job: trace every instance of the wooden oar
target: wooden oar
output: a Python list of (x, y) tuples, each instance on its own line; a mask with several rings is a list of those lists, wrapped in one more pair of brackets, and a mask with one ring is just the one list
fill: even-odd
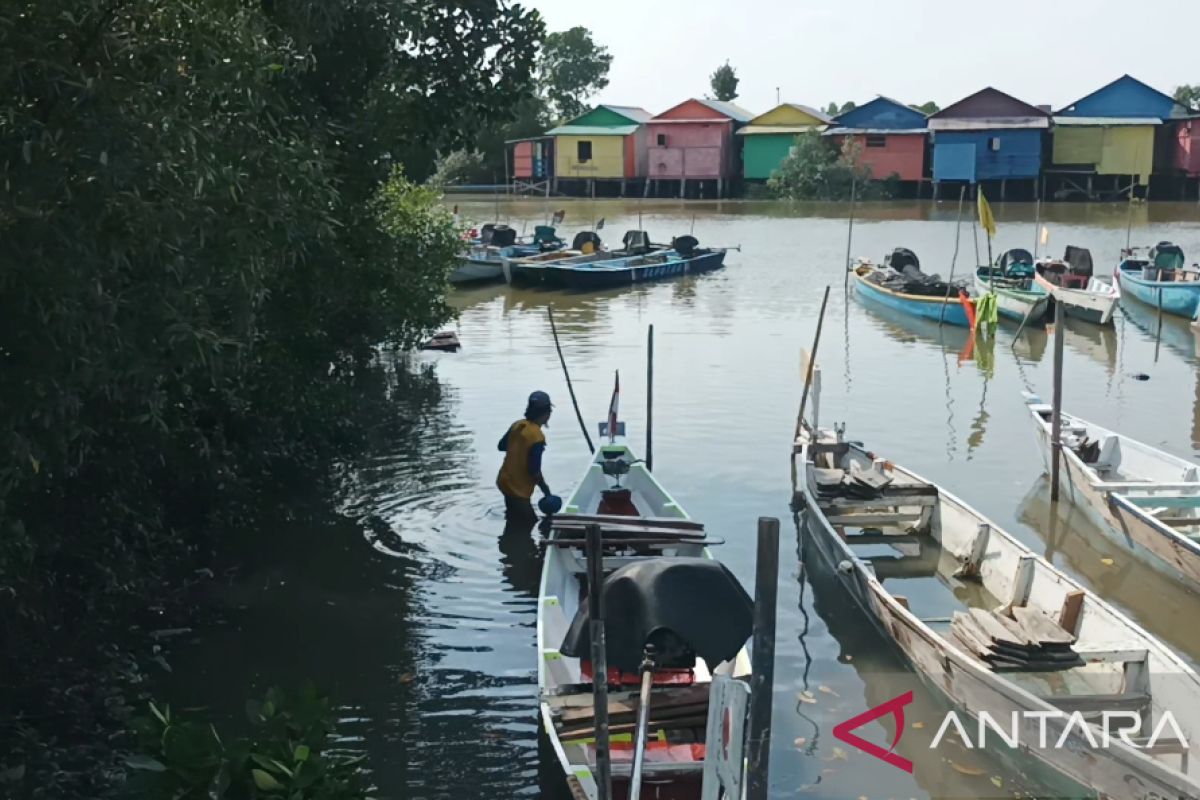
[(577, 419), (587, 443), (590, 453), (594, 454), (595, 449), (580, 411), (560, 344), (553, 316), (552, 306), (547, 306), (547, 312), (556, 348), (567, 386)]
[(830, 291), (830, 287), (826, 285), (821, 306), (812, 350), (809, 362), (796, 424), (794, 439), (798, 438), (803, 427), (804, 414), (813, 376), (825, 313)]
[(647, 643), (644, 647), (644, 657), (641, 666), (641, 687), (638, 714), (634, 742), (633, 760), (629, 790), (629, 800), (640, 800), (642, 775), (650, 708), (656, 649), (653, 644)]

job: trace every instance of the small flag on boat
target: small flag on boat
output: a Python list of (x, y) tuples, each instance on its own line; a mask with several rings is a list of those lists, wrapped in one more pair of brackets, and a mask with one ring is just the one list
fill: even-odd
[(565, 209), (560, 209), (553, 214), (553, 224), (557, 225), (562, 223), (562, 222), (565, 217)]
[(615, 375), (614, 388), (610, 403), (608, 418), (608, 429), (610, 438), (616, 435), (618, 419), (619, 391), (619, 371), (615, 371)]
[(989, 204), (982, 190), (978, 190), (977, 194), (978, 214), (981, 227), (986, 231), (988, 235), (994, 237), (996, 233), (996, 226), (994, 217)]
[(1050, 233), (1047, 225), (1042, 227), (1040, 243), (1043, 246), (1047, 245), (1050, 237)]
[(603, 228), (605, 223), (605, 219), (604, 218), (600, 218), (596, 225), (596, 229), (597, 231)]

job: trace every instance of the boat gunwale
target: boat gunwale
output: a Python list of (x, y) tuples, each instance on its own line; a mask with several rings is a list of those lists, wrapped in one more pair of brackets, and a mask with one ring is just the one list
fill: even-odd
[[(871, 282), (858, 270), (864, 267), (869, 267), (869, 271), (880, 271), (880, 268), (868, 263), (851, 270), (851, 274), (857, 282), (868, 284), (870, 289), (898, 298), (915, 302), (935, 304), (964, 306), (960, 296), (952, 294), (948, 297), (935, 297), (923, 295), (914, 295), (895, 291)], [(972, 302), (975, 298), (969, 298)]]

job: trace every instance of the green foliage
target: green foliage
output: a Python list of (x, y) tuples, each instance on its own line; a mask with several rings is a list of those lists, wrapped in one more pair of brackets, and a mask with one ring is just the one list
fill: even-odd
[(933, 101), (928, 101), (919, 105), (911, 105), (910, 107), (928, 116), (929, 115), (936, 113), (941, 110), (937, 103)]
[(609, 85), (607, 75), (613, 59), (606, 47), (595, 44), (588, 28), (577, 26), (566, 31), (550, 33), (543, 43), (538, 65), (542, 86), (555, 114), (561, 119), (569, 119), (585, 112), (587, 98)]
[(738, 85), (740, 80), (736, 75), (736, 71), (727, 61), (710, 75), (710, 84), (713, 94), (713, 98), (720, 101), (733, 101), (738, 95)]
[(86, 638), (50, 640), (47, 631), (80, 629), (100, 639), (118, 610), (157, 604), (173, 568), (192, 562), (214, 522), (236, 518), (242, 494), (299, 465), (317, 468), (359, 438), (349, 405), (379, 346), (410, 346), (451, 316), (444, 299), (455, 231), (433, 195), (393, 172), (402, 162), (418, 180), (431, 173), (434, 153), (459, 147), (533, 91), (533, 67), (543, 28), (537, 13), (491, 0), (463, 4), (394, 0), (320, 1), (40, 0), (0, 4), (0, 183), (0, 370), (0, 668), (14, 693), (48, 661), (72, 646), (87, 651)]
[(816, 131), (809, 131), (796, 136), (796, 145), (767, 182), (768, 188), (776, 197), (793, 200), (847, 200), (854, 196), (860, 199), (875, 199), (888, 196), (894, 191), (896, 181), (891, 177), (885, 182), (874, 181), (869, 165), (862, 163), (861, 146), (851, 137), (847, 137), (840, 151), (831, 141)]
[(833, 117), (846, 113), (858, 107), (854, 101), (848, 101), (839, 106), (836, 102), (832, 102), (826, 107), (825, 112), (828, 116)]
[(1193, 109), (1200, 108), (1200, 84), (1192, 85), (1184, 84), (1177, 87), (1173, 94), (1174, 100), (1189, 109)]
[(128, 777), (123, 793), (125, 797), (147, 800), (244, 800), (272, 798), (283, 800), (359, 800), (366, 797), (367, 785), (361, 758), (351, 758), (329, 752), (335, 731), (334, 714), (329, 699), (310, 687), (289, 696), (276, 688), (269, 691), (263, 701), (246, 703), (251, 729), (249, 736), (235, 738), (223, 737), (212, 724), (173, 714), (169, 706), (149, 705), (149, 714), (135, 723), (139, 752), (126, 760)]
[(430, 185), (442, 187), (488, 180), (485, 173), (484, 154), (478, 150), (456, 149), (438, 158), (435, 171), (428, 181)]

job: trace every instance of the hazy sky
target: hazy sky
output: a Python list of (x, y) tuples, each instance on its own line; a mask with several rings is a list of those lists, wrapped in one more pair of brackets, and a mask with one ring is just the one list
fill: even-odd
[(933, 100), (942, 106), (989, 85), (1034, 104), (1051, 104), (1057, 110), (1126, 72), (1170, 94), (1179, 83), (1200, 83), (1200, 50), (1194, 45), (1200, 32), (1200, 1), (1188, 0), (776, 0), (522, 0), (542, 12), (551, 31), (583, 24), (614, 56), (609, 85), (594, 101), (641, 106), (656, 114), (689, 97), (707, 93), (710, 73), (728, 58), (740, 78), (738, 103), (758, 114), (774, 106), (777, 86), (782, 100), (817, 106), (852, 100), (860, 104), (881, 93), (910, 104)]

